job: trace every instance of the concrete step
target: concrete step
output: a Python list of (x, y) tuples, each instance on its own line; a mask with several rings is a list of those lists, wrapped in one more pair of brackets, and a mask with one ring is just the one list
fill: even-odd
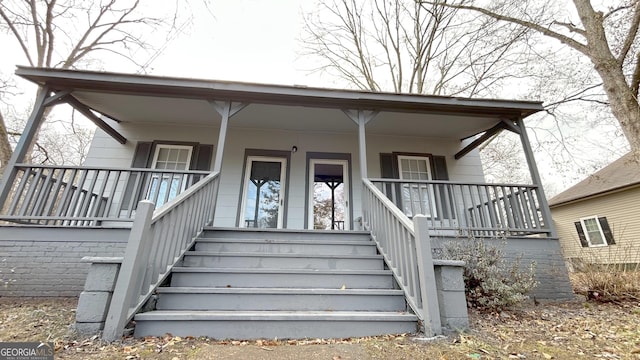
[(354, 288), (379, 289), (394, 289), (395, 281), (390, 270), (320, 270), (298, 269), (237, 269), (182, 267), (174, 267), (171, 277), (171, 286), (186, 287), (221, 287), (244, 288), (248, 287), (263, 288), (316, 288), (339, 289), (343, 287), (350, 289)]
[(217, 339), (261, 339), (340, 338), (416, 332), (417, 316), (403, 312), (368, 312), (326, 311), (320, 312), (272, 311), (152, 311), (135, 315), (136, 326), (134, 335), (138, 337), (151, 336), (162, 336), (167, 333), (177, 336), (206, 336)]
[(158, 300), (156, 304), (157, 310), (194, 310), (257, 311), (388, 311), (406, 311), (406, 305), (404, 294), (401, 290), (380, 289), (320, 289), (260, 288), (208, 288), (186, 287), (160, 287), (158, 291)]
[(370, 270), (381, 270), (385, 267), (382, 255), (329, 255), (321, 254), (315, 255), (255, 253), (219, 253), (207, 251), (190, 251), (185, 253), (182, 266), (189, 267), (238, 268), (290, 269), (319, 269)]
[(228, 228), (208, 227), (203, 230), (202, 238), (246, 239), (277, 240), (319, 240), (350, 241), (362, 241), (364, 242), (371, 241), (370, 233), (363, 231), (320, 230), (281, 229), (257, 229), (235, 228)]
[(215, 238), (199, 238), (195, 246), (195, 251), (232, 252), (278, 253), (317, 254), (369, 255), (374, 255), (378, 252), (375, 243), (370, 240), (294, 240), (236, 239)]

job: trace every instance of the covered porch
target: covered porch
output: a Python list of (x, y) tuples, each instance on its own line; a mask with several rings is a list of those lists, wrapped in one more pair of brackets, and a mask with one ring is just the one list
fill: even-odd
[[(209, 175), (215, 186), (211, 224), (230, 227), (314, 228), (314, 183), (325, 183), (330, 188), (343, 187), (339, 201), (332, 190), (329, 203), (330, 228), (362, 230), (370, 192), (385, 196), (387, 205), (409, 219), (416, 214), (426, 214), (433, 233), (448, 236), (469, 234), (554, 237), (547, 204), (524, 127), (523, 118), (542, 109), (540, 103), (390, 94), (197, 80), (28, 68), (19, 68), (17, 73), (43, 88), (2, 181), (0, 199), (4, 210), (0, 216), (6, 225), (57, 227), (130, 227), (139, 201), (147, 199), (155, 203), (158, 211), (168, 209), (197, 183)], [(87, 162), (82, 166), (49, 166), (23, 163), (28, 145), (36, 134), (45, 108), (65, 103), (84, 114), (100, 128)], [(504, 130), (519, 134), (533, 180), (531, 184), (487, 184), (483, 182), (477, 147)], [(177, 168), (150, 167), (137, 159), (140, 143), (149, 142), (150, 150), (163, 145), (172, 131), (187, 133), (175, 139), (175, 146), (186, 146), (190, 133), (203, 138), (190, 152), (192, 166)], [(259, 183), (276, 185), (277, 189), (266, 195), (273, 204), (274, 221), (260, 223), (257, 204), (266, 200), (254, 195)], [(169, 129), (154, 137), (145, 138), (143, 132), (159, 127)], [(422, 173), (407, 168), (416, 164), (427, 168)], [(260, 169), (264, 165), (272, 166), (278, 161), (277, 171)], [(122, 152), (116, 156), (105, 156), (108, 151)], [(214, 149), (208, 153), (196, 149)]]
[[(515, 258), (520, 252), (545, 261), (538, 269), (545, 296), (558, 297), (558, 281), (559, 246), (522, 119), (542, 109), (538, 102), (484, 100), (324, 89), (21, 67), (16, 73), (41, 87), (32, 113), (0, 184), (1, 216), (0, 239), (14, 252), (27, 279), (38, 278), (36, 285), (20, 284), (26, 291), (40, 291), (55, 278), (57, 292), (66, 285), (67, 274), (74, 272), (81, 279), (87, 270), (81, 263), (82, 256), (123, 256), (102, 334), (106, 339), (118, 339), (126, 325), (160, 287), (181, 270), (207, 232), (220, 230), (241, 233), (257, 227), (259, 249), (274, 242), (272, 236), (312, 236), (363, 235), (374, 247), (381, 271), (388, 271), (407, 302), (407, 312), (415, 315), (421, 331), (431, 335), (441, 332), (441, 310), (437, 298), (432, 253), (441, 238), (507, 238)], [(83, 166), (47, 166), (24, 163), (27, 151), (39, 128), (46, 108), (66, 103), (99, 126)], [(477, 147), (504, 130), (519, 134), (531, 174), (532, 184), (485, 184)], [(98, 247), (95, 234), (108, 237), (118, 232), (118, 241), (106, 251)], [(285, 283), (311, 265), (311, 259), (294, 272), (287, 268), (282, 278)], [(260, 262), (269, 255), (258, 249), (248, 256)], [(197, 269), (210, 282), (216, 269)], [(345, 271), (353, 271), (356, 261), (348, 260)], [(215, 250), (212, 262), (217, 265), (222, 255)], [(331, 274), (332, 281), (342, 281), (342, 273)], [(333, 272), (336, 261), (323, 259)], [(19, 252), (33, 250), (33, 260)], [(337, 242), (331, 240), (326, 248), (333, 249)], [(231, 237), (224, 244), (239, 243)], [(62, 253), (65, 261), (54, 261)], [(455, 307), (467, 310), (462, 302)], [(307, 240), (305, 246), (318, 245)]]

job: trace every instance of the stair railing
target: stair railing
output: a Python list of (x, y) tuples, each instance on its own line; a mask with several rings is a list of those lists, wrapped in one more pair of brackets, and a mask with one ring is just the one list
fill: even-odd
[(103, 331), (103, 340), (112, 341), (122, 336), (126, 325), (149, 299), (170, 273), (172, 268), (180, 261), (186, 251), (191, 248), (205, 226), (213, 223), (219, 178), (219, 173), (212, 173), (155, 211), (155, 204), (147, 199), (139, 202), (122, 264), (120, 269)]
[(429, 336), (441, 333), (441, 324), (434, 270), (428, 227), (428, 217), (421, 215), (414, 216), (412, 221), (399, 209), (369, 180), (363, 178), (363, 227), (370, 232), (372, 237), (400, 287), (404, 292), (408, 305), (420, 320), (422, 332)]

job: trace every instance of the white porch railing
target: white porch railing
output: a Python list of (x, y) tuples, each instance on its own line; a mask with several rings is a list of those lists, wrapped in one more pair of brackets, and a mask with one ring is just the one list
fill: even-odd
[(413, 222), (404, 214), (377, 188), (369, 180), (363, 179), (363, 225), (365, 229), (371, 232), (372, 237), (399, 285), (404, 292), (409, 306), (420, 320), (423, 326), (423, 331), (430, 336), (441, 333), (440, 313), (437, 298), (434, 270), (428, 231), (425, 217), (421, 215), (415, 216)]
[(551, 219), (544, 219), (544, 213), (540, 210), (541, 196), (536, 185), (490, 184), (454, 182), (446, 181), (421, 181), (386, 179), (370, 179), (378, 189), (409, 217), (415, 214), (425, 214), (428, 219), (428, 228), (436, 230), (449, 230), (453, 234), (483, 236), (524, 236), (536, 234), (550, 234), (551, 230), (549, 226)]
[(139, 203), (122, 264), (118, 277), (107, 316), (102, 338), (111, 341), (121, 336), (126, 325), (140, 309), (169, 274), (172, 268), (192, 245), (205, 226), (213, 223), (219, 178), (218, 173), (214, 172), (154, 212), (155, 204), (146, 200)]
[(131, 221), (136, 212), (138, 201), (146, 199), (160, 205), (164, 204), (210, 174), (205, 171), (179, 171), (148, 169), (130, 169), (34, 165), (28, 164), (16, 164), (17, 173), (12, 192), (2, 206), (5, 211), (0, 216), (0, 220), (28, 224), (78, 226), (95, 226), (104, 221)]

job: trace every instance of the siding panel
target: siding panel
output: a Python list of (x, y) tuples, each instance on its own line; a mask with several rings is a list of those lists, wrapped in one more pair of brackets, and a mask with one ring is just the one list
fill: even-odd
[[(350, 153), (352, 157), (352, 171), (353, 221), (361, 216), (361, 190), (358, 145), (358, 139), (355, 126), (353, 133), (318, 132), (238, 128), (233, 126), (233, 118), (228, 131), (222, 169), (219, 198), (214, 226), (236, 227), (240, 197), (245, 149), (256, 149), (290, 151), (293, 145), (298, 146), (298, 152), (291, 155), (290, 168), (287, 227), (299, 229), (304, 228), (306, 191), (306, 152)], [(121, 145), (98, 129), (86, 162), (86, 166), (130, 167), (135, 145), (139, 141), (168, 140), (197, 142), (211, 144), (217, 149), (218, 128), (214, 126), (208, 127), (177, 127), (168, 125), (146, 125), (121, 123), (114, 127), (129, 140), (127, 144)], [(482, 182), (484, 179), (480, 159), (476, 149), (458, 161), (452, 156), (466, 144), (458, 139), (435, 139), (406, 136), (387, 136), (376, 134), (367, 134), (367, 157), (369, 177), (374, 178), (381, 177), (379, 153), (402, 152), (427, 153), (445, 156), (450, 180), (457, 181)]]
[[(596, 198), (553, 208), (551, 212), (557, 229), (565, 258), (580, 258), (584, 260), (600, 263), (640, 263), (640, 221), (638, 217), (640, 202), (640, 187), (630, 189)], [(606, 217), (611, 228), (616, 244), (602, 247), (582, 248), (574, 224), (581, 218), (591, 216)]]

